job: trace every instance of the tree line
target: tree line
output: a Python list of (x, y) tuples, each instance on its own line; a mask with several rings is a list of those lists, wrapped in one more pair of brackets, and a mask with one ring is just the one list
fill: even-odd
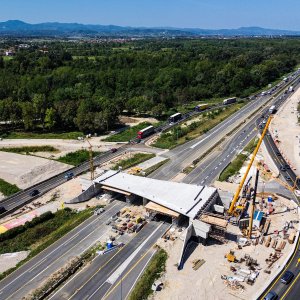
[(18, 126), (25, 130), (42, 130), (46, 131), (65, 130), (79, 130), (85, 132), (102, 132), (112, 129), (118, 121), (118, 116), (125, 110), (130, 114), (147, 114), (157, 117), (167, 114), (176, 106), (184, 105), (192, 101), (204, 101), (211, 98), (234, 96), (247, 96), (292, 70), (300, 62), (300, 39), (241, 39), (223, 40), (219, 39), (191, 40), (146, 40), (118, 43), (61, 42), (57, 41), (45, 44), (48, 52), (40, 52), (38, 42), (27, 49), (18, 50), (13, 58), (8, 60), (0, 56), (0, 121), (12, 127)]

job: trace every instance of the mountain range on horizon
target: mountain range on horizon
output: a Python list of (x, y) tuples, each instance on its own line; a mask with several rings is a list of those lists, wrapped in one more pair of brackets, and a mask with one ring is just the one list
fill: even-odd
[(128, 37), (141, 36), (157, 37), (162, 36), (215, 36), (296, 36), (300, 35), (300, 31), (262, 28), (260, 27), (242, 27), (235, 29), (212, 29), (190, 28), (162, 27), (135, 27), (111, 25), (92, 25), (76, 23), (71, 23), (49, 22), (34, 24), (27, 23), (19, 20), (9, 20), (4, 22), (0, 22), (0, 36), (26, 36), (30, 37), (37, 36), (55, 36), (59, 37), (86, 36), (94, 37), (99, 36), (124, 36)]

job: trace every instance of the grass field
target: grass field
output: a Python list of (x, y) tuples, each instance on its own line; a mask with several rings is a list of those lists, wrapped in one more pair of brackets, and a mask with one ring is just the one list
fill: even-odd
[(171, 159), (166, 159), (162, 161), (144, 170), (143, 169), (144, 175), (140, 174), (137, 175), (139, 176), (143, 176), (147, 177), (148, 176), (159, 168), (170, 160)]
[(76, 141), (78, 137), (81, 137), (85, 135), (81, 132), (71, 132), (51, 133), (45, 133), (29, 132), (25, 132), (11, 131), (13, 132), (1, 133), (0, 137), (10, 139), (76, 139)]
[(112, 135), (103, 140), (103, 141), (114, 142), (128, 142), (128, 141), (137, 137), (137, 133), (138, 131), (151, 125), (151, 123), (145, 122), (144, 122), (132, 127), (131, 127), (121, 132), (114, 135)]
[(0, 148), (0, 151), (16, 153), (20, 154), (27, 153), (46, 152), (56, 152), (59, 150), (55, 148), (55, 147), (47, 145), (43, 146), (28, 146), (18, 147), (4, 148)]
[(222, 172), (219, 177), (219, 180), (222, 181), (227, 181), (229, 178), (230, 177), (238, 173), (242, 166), (249, 156), (254, 150), (258, 142), (258, 139), (256, 138), (252, 139), (249, 144), (245, 147), (243, 152), (247, 152), (245, 154), (243, 153), (240, 154), (236, 156), (236, 157)]
[(143, 274), (139, 280), (137, 282), (130, 295), (129, 296), (128, 300), (146, 300), (153, 292), (151, 288), (153, 283), (158, 279), (160, 278), (163, 272), (165, 272), (165, 268), (167, 257), (168, 257), (166, 251), (162, 249), (159, 249), (156, 254), (155, 254), (146, 268)]
[(241, 108), (245, 103), (237, 103), (237, 104), (223, 108), (217, 109), (211, 112), (205, 113), (200, 121), (195, 121), (186, 126), (182, 124), (175, 127), (170, 131), (162, 134), (152, 146), (165, 149), (171, 149), (188, 141), (194, 139), (203, 134), (227, 118)]
[(0, 192), (5, 196), (10, 196), (16, 193), (21, 190), (14, 184), (11, 184), (2, 179), (0, 179)]
[(155, 154), (136, 153), (130, 158), (119, 161), (112, 169), (114, 170), (118, 170), (120, 166), (124, 170), (134, 166), (140, 163), (155, 157)]
[[(77, 150), (79, 151), (71, 152), (69, 153), (64, 156), (58, 158), (57, 160), (63, 163), (64, 163), (76, 166), (88, 160), (89, 158), (89, 151), (87, 150)], [(100, 154), (102, 152), (94, 152), (93, 150), (93, 157), (94, 157)]]

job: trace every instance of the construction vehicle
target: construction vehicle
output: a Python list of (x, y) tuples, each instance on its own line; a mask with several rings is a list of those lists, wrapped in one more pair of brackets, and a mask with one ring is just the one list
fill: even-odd
[(257, 153), (260, 147), (264, 137), (266, 133), (270, 123), (272, 119), (272, 116), (269, 116), (268, 121), (267, 121), (263, 131), (256, 147), (253, 153), (252, 157), (244, 175), (240, 183), (234, 196), (229, 209), (226, 213), (230, 216), (235, 215), (235, 216), (240, 213), (240, 209), (237, 207), (236, 206), (238, 199), (239, 201), (239, 196), (249, 172)]
[(258, 168), (256, 172), (255, 185), (253, 190), (253, 194), (251, 195), (252, 201), (250, 217), (249, 229), (248, 234), (248, 236), (251, 240), (253, 224), (253, 220), (255, 208), (255, 203), (257, 191), (258, 182), (259, 174), (259, 170)]
[(237, 260), (235, 254), (234, 256), (234, 252), (233, 250), (229, 250), (231, 251), (225, 255), (225, 258), (227, 258), (228, 262), (236, 262)]
[(130, 169), (128, 173), (129, 174), (133, 175), (141, 173), (142, 169), (143, 168), (137, 167), (133, 167), (135, 168)]

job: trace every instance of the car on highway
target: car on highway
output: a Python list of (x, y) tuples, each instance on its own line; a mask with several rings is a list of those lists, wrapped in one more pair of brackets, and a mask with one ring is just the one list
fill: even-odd
[(286, 168), (283, 166), (281, 166), (280, 169), (282, 171), (286, 171)]
[(291, 177), (287, 175), (286, 177), (285, 175), (285, 179), (288, 181), (291, 181)]
[(111, 151), (111, 153), (113, 153), (117, 152), (117, 148), (113, 148), (109, 151)]
[(40, 193), (39, 190), (35, 189), (33, 190), (28, 194), (32, 197), (36, 196)]
[(274, 300), (278, 299), (278, 296), (275, 292), (271, 291), (264, 297), (264, 300)]
[(69, 172), (65, 174), (64, 178), (68, 180), (72, 179), (74, 177), (74, 173), (73, 172)]
[(290, 166), (287, 164), (285, 164), (285, 167), (286, 169), (290, 169)]
[(281, 153), (278, 151), (276, 151), (276, 154), (277, 156), (281, 156)]
[(4, 214), (2, 213), (6, 212), (6, 209), (2, 206), (0, 206), (0, 214)]
[(284, 284), (289, 284), (292, 280), (294, 278), (294, 274), (290, 271), (289, 270), (285, 272), (281, 279), (281, 282)]

